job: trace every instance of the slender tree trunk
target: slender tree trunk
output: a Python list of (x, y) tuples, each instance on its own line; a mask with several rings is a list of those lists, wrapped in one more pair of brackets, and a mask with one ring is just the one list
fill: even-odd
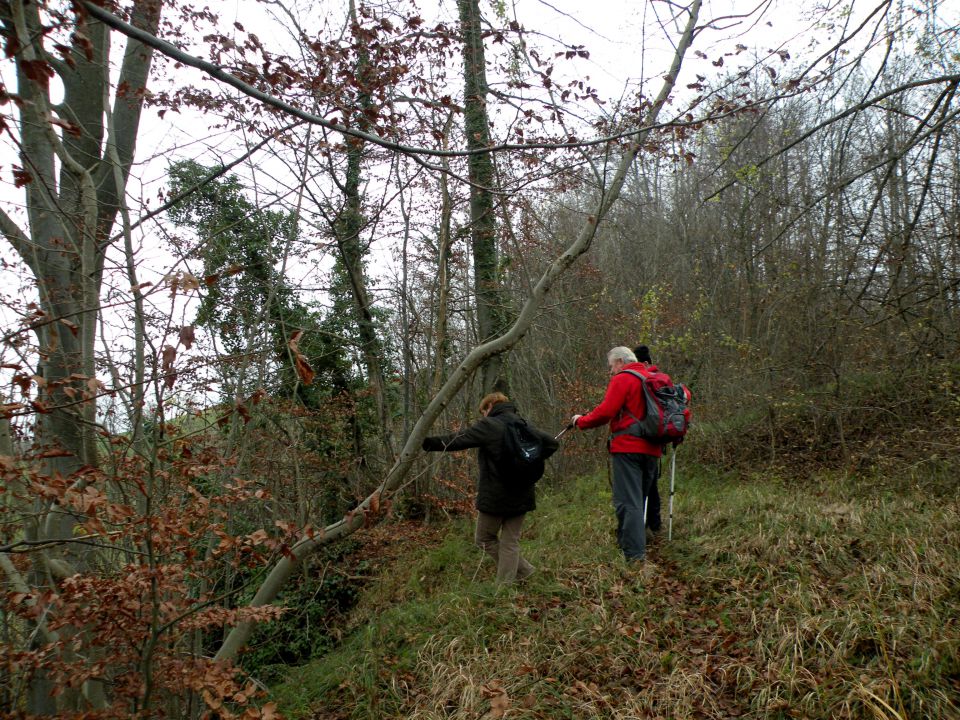
[[(474, 288), (479, 341), (483, 343), (503, 332), (504, 326), (500, 288), (499, 265), (493, 197), (491, 191), (494, 179), (493, 162), (490, 154), (481, 152), (470, 155), (469, 160), (471, 238), (474, 272)], [(487, 103), (488, 90), (479, 5), (479, 0), (458, 0), (458, 5), (463, 45), (465, 97), (464, 117), (467, 147), (472, 151), (482, 150), (490, 145)], [(496, 355), (486, 360), (481, 369), (481, 385), (483, 392), (505, 387), (502, 356)]]
[[(362, 182), (361, 169), (365, 146), (362, 142), (353, 141), (348, 149), (346, 174), (341, 188), (345, 199), (344, 206), (335, 223), (334, 231), (339, 252), (349, 277), (353, 295), (361, 347), (369, 381), (374, 391), (384, 447), (390, 459), (394, 455), (385, 380), (382, 363), (383, 350), (377, 335), (370, 296), (366, 283), (364, 264), (366, 253), (361, 241), (361, 233), (365, 224), (360, 190)], [(363, 118), (363, 112), (371, 107), (371, 97), (362, 87), (372, 71), (366, 52), (361, 51), (357, 59), (356, 73), (361, 90), (358, 117)], [(350, 0), (350, 20), (357, 22), (355, 4)], [(366, 129), (367, 123), (361, 121), (361, 129)]]
[[(450, 285), (449, 268), (449, 260), (452, 241), (452, 220), (453, 204), (446, 171), (439, 178), (441, 200), (440, 219), (438, 232), (437, 283), (437, 314), (434, 321), (433, 329), (434, 361), (433, 376), (430, 388), (431, 397), (440, 389), (449, 351), (448, 330), (448, 312)], [(448, 116), (443, 133), (443, 147), (448, 150), (448, 140), (453, 118), (453, 112)], [(449, 161), (444, 157), (442, 164), (444, 170), (449, 170)]]
[[(452, 243), (452, 224), (453, 204), (448, 180), (449, 161), (446, 157), (441, 160), (444, 171), (438, 178), (441, 202), (437, 242), (437, 267), (436, 314), (433, 319), (431, 336), (433, 351), (432, 377), (429, 387), (429, 397), (434, 397), (441, 388), (449, 354), (448, 328), (450, 284), (450, 254)], [(416, 488), (419, 497), (426, 491), (434, 491), (434, 481), (438, 466), (432, 463), (423, 476), (417, 478)], [(446, 119), (442, 133), (442, 149), (449, 149), (449, 137), (455, 115), (452, 111)], [(432, 503), (425, 503), (425, 518), (428, 523), (431, 519)], [(404, 438), (409, 434), (405, 431)]]

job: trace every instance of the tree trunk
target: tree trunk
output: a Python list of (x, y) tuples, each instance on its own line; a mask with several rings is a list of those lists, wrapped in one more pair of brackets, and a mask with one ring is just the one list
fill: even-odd
[[(434, 357), (433, 378), (430, 386), (431, 396), (440, 389), (449, 350), (448, 329), (448, 321), (450, 282), (450, 251), (452, 243), (452, 220), (453, 206), (447, 173), (443, 172), (439, 178), (441, 200), (440, 217), (438, 232), (437, 283), (437, 313), (433, 326)], [(448, 116), (443, 133), (443, 148), (448, 150), (448, 140), (453, 118), (453, 112)], [(441, 163), (445, 171), (449, 169), (449, 160), (445, 157)]]
[[(90, 42), (90, 58), (79, 44), (72, 49), (72, 65), (51, 60), (42, 45), (43, 33), (37, 4), (16, 0), (6, 5), (2, 19), (8, 34), (16, 35), (23, 48), (17, 63), (18, 92), (28, 101), (20, 105), (22, 165), (33, 177), (26, 189), (30, 234), (19, 232), (10, 217), (3, 217), (4, 233), (35, 275), (44, 317), (36, 332), (43, 351), (38, 372), (45, 384), (37, 440), (69, 452), (71, 456), (50, 459), (47, 470), (69, 474), (83, 465), (97, 463), (94, 429), (96, 402), (91, 396), (79, 404), (64, 390), (79, 377), (94, 378), (94, 341), (99, 311), (99, 291), (107, 238), (119, 208), (119, 194), (129, 174), (143, 100), (143, 91), (153, 51), (135, 40), (128, 40), (119, 82), (126, 85), (126, 92), (115, 100), (112, 112), (115, 125), (114, 141), (121, 172), (104, 156), (104, 104), (110, 96), (106, 70), (110, 36), (103, 24), (88, 18), (82, 30)], [(64, 83), (64, 104), (51, 108), (49, 85), (32, 80), (23, 62), (35, 62), (48, 60)], [(160, 18), (160, 3), (144, 0), (134, 6), (133, 24), (154, 34)], [(64, 131), (60, 137), (50, 121), (54, 113), (77, 129), (79, 137)], [(92, 389), (83, 386), (74, 389), (93, 395)], [(54, 166), (60, 161), (59, 182)]]
[[(99, 292), (109, 234), (120, 205), (119, 198), (129, 174), (153, 49), (129, 39), (118, 79), (125, 92), (116, 94), (112, 111), (114, 145), (108, 158), (104, 144), (104, 116), (109, 107), (109, 31), (100, 22), (81, 16), (68, 62), (53, 57), (43, 46), (48, 33), (42, 22), (39, 3), (14, 0), (0, 4), (0, 18), (6, 38), (16, 38), (20, 48), (16, 60), (20, 141), (22, 166), (31, 178), (24, 188), (29, 232), (22, 231), (0, 208), (0, 228), (35, 277), (42, 314), (33, 328), (40, 346), (36, 442), (64, 453), (47, 459), (43, 471), (69, 476), (85, 465), (97, 465), (94, 343), (99, 315)], [(88, 555), (67, 544), (56, 558), (51, 548), (36, 554), (30, 581), (42, 588), (54, 568), (56, 575), (69, 575), (85, 567)], [(57, 507), (37, 503), (33, 520), (24, 528), (25, 536), (40, 539), (70, 537), (79, 518)], [(58, 702), (50, 697), (50, 685), (41, 672), (34, 677), (28, 692), (28, 713), (51, 714), (76, 699), (76, 692), (66, 693)], [(152, 34), (159, 24), (161, 2), (142, 0), (134, 5), (132, 23)], [(49, 82), (36, 68), (47, 64), (63, 81), (64, 103), (52, 107)], [(69, 131), (56, 129), (53, 120), (69, 125)]]
[[(493, 197), (491, 191), (494, 179), (493, 162), (490, 153), (480, 152), (490, 145), (487, 99), (488, 91), (483, 40), (480, 19), (479, 0), (458, 0), (463, 47), (465, 98), (464, 117), (467, 148), (475, 153), (469, 156), (471, 241), (474, 271), (474, 288), (479, 342), (484, 343), (503, 332), (505, 326), (500, 291), (499, 262)], [(481, 388), (484, 393), (505, 388), (502, 356), (494, 355), (487, 359), (481, 367)]]
[[(345, 200), (344, 205), (334, 224), (334, 231), (340, 256), (348, 274), (353, 296), (361, 348), (370, 383), (374, 392), (383, 442), (388, 457), (392, 458), (394, 454), (391, 438), (389, 410), (386, 394), (386, 383), (381, 362), (383, 352), (376, 330), (364, 269), (365, 249), (362, 245), (360, 236), (364, 226), (361, 192), (361, 167), (365, 145), (360, 141), (350, 141), (347, 157), (347, 166), (344, 181), (341, 187)], [(361, 50), (357, 60), (356, 73), (361, 89), (358, 106), (361, 129), (366, 130), (367, 123), (362, 120), (364, 113), (371, 105), (371, 97), (362, 87), (371, 71), (367, 54)], [(352, 22), (357, 23), (355, 4), (350, 0), (350, 16)]]

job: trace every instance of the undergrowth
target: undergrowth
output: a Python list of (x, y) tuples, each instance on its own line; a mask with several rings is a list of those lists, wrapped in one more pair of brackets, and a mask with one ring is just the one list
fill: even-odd
[(852, 473), (869, 472), (903, 465), (933, 463), (960, 455), (960, 363), (946, 363), (933, 367), (865, 373), (833, 380), (813, 390), (757, 393), (744, 386), (738, 405), (725, 411), (722, 418), (702, 418), (696, 415), (692, 430), (694, 448), (702, 463), (740, 470), (761, 465), (802, 477), (814, 466)]
[[(691, 467), (679, 453), (672, 542), (660, 536), (649, 552), (652, 562), (644, 574), (629, 572), (617, 556), (606, 476), (591, 477), (544, 490), (524, 532), (523, 551), (539, 570), (523, 587), (501, 588), (492, 583), (493, 567), (471, 544), (472, 530), (467, 522), (456, 523), (439, 547), (405, 553), (365, 592), (342, 643), (327, 655), (291, 672), (272, 692), (284, 713), (293, 718), (884, 718), (960, 718), (960, 524), (955, 465), (929, 463), (893, 474), (819, 473), (801, 482), (764, 473), (746, 477)], [(660, 479), (666, 522), (669, 476)]]

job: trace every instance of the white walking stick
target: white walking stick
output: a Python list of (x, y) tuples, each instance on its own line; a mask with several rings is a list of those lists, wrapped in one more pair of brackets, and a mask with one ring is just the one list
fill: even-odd
[(574, 424), (570, 423), (557, 435), (556, 435), (554, 439), (559, 440), (565, 433), (574, 428)]
[(675, 479), (676, 453), (676, 447), (674, 445), (671, 462), (671, 473), (669, 497), (668, 535), (668, 540), (672, 540), (672, 530), (673, 510)]

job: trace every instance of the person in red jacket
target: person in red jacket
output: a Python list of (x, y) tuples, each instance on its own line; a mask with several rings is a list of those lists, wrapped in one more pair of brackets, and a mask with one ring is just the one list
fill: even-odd
[(661, 446), (631, 433), (629, 427), (644, 417), (646, 408), (640, 379), (623, 370), (643, 371), (646, 367), (637, 361), (636, 355), (627, 347), (619, 346), (610, 350), (606, 356), (611, 377), (604, 397), (600, 404), (586, 415), (573, 415), (571, 423), (582, 431), (608, 424), (610, 429), (608, 448), (612, 458), (613, 470), (613, 503), (617, 520), (617, 534), (618, 544), (628, 562), (643, 562), (646, 558), (646, 543), (644, 521), (644, 505), (659, 472), (659, 459), (662, 453)]

